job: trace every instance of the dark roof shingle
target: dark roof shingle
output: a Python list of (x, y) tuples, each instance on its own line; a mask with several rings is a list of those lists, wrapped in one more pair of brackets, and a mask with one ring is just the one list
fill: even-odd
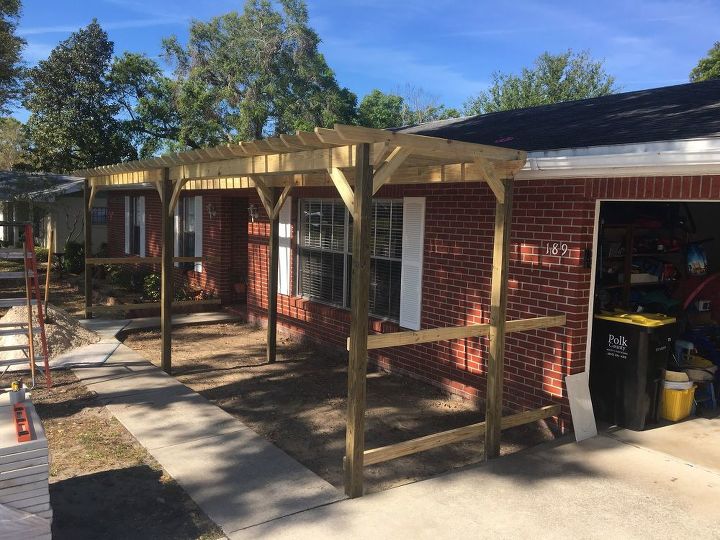
[(595, 98), (428, 123), (399, 129), (398, 131), (531, 151), (674, 140), (713, 136), (720, 136), (720, 79), (616, 94)]

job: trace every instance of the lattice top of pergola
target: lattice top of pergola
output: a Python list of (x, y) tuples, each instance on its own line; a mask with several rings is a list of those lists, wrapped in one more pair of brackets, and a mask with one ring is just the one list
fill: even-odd
[[(425, 136), (397, 133), (384, 130), (336, 124), (333, 129), (317, 128), (312, 132), (305, 132), (249, 142), (243, 142), (171, 154), (159, 157), (76, 171), (77, 176), (86, 177), (94, 187), (160, 182), (166, 173), (175, 182), (182, 181), (184, 189), (224, 189), (257, 187), (254, 178), (260, 178), (267, 187), (333, 185), (333, 171), (356, 168), (356, 144), (371, 144), (371, 162), (374, 168), (374, 192), (385, 184), (404, 184), (448, 182), (488, 181), (495, 192), (500, 180), (512, 177), (525, 163), (526, 155), (523, 151)], [(354, 182), (353, 175), (348, 175), (349, 185)]]

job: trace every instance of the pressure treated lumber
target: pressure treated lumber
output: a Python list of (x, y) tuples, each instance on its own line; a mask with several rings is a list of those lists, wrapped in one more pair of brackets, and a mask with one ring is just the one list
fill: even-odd
[[(162, 257), (150, 257), (152, 256), (140, 257), (133, 256), (131, 257), (100, 257), (90, 258), (86, 260), (86, 264), (91, 265), (121, 265), (126, 264), (130, 265), (141, 264), (158, 264), (162, 262)], [(198, 256), (173, 256), (173, 262), (211, 262), (216, 260), (216, 257)]]
[[(442, 446), (485, 435), (486, 429), (486, 422), (478, 423), (450, 430), (421, 437), (395, 444), (364, 451), (364, 465), (367, 466), (409, 455), (425, 451)], [(556, 404), (507, 416), (502, 418), (500, 426), (503, 430), (533, 422), (539, 420), (559, 415), (560, 411), (560, 406)]]
[[(88, 263), (88, 259), (91, 255), (92, 237), (92, 228), (91, 213), (92, 209), (91, 192), (91, 187), (88, 179), (84, 179), (83, 199), (84, 201), (83, 209), (84, 221), (84, 254), (85, 258), (84, 279), (84, 295), (85, 319), (91, 319), (92, 313), (89, 309), (92, 303), (92, 269)], [(49, 274), (50, 268), (47, 269)]]
[(267, 341), (266, 358), (268, 363), (274, 363), (276, 359), (277, 319), (277, 304), (278, 282), (279, 256), (279, 207), (276, 211), (276, 205), (283, 203), (284, 199), (280, 202), (280, 197), (278, 192), (278, 188), (273, 188), (268, 194), (268, 210), (270, 221), (270, 228), (268, 252), (269, 257), (268, 268), (268, 308)]
[[(460, 339), (485, 336), (490, 334), (490, 324), (477, 324), (474, 325), (434, 328), (416, 331), (409, 331), (372, 335), (368, 335), (368, 350), (390, 347), (395, 347), (447, 340)], [(506, 333), (518, 332), (566, 325), (566, 315), (558, 315), (506, 321)]]
[[(108, 305), (98, 305), (90, 307), (91, 311), (96, 312), (119, 312), (132, 310), (155, 309), (159, 308), (162, 306), (161, 302), (147, 302), (145, 303), (135, 303)], [(172, 302), (172, 307), (176, 307), (194, 305), (219, 305), (222, 301), (219, 299), (204, 299), (202, 300), (178, 300)]]
[(161, 260), (161, 333), (161, 367), (166, 373), (170, 374), (172, 370), (171, 352), (172, 312), (172, 303), (174, 295), (173, 279), (174, 267), (173, 269), (174, 241), (173, 228), (174, 222), (174, 213), (170, 208), (173, 189), (169, 169), (165, 167), (162, 181), (161, 224), (162, 233)]
[(370, 219), (372, 204), (373, 172), (370, 163), (370, 144), (359, 144), (356, 149), (357, 161), (354, 201), (354, 213), (352, 245), (351, 306), (350, 343), (348, 371), (348, 393), (344, 484), (346, 494), (351, 498), (363, 496), (363, 460), (366, 400), (367, 346), (368, 327), (370, 270)]
[(354, 193), (346, 176), (339, 168), (335, 167), (336, 168), (329, 168), (328, 173), (339, 194), (351, 215), (354, 218), (355, 207), (354, 202)]
[(384, 185), (389, 181), (391, 177), (412, 153), (412, 149), (401, 147), (395, 147), (388, 157), (384, 159), (374, 172), (373, 189), (373, 195)]
[(510, 181), (502, 180), (504, 198), (496, 201), (493, 253), (493, 264), (491, 286), (489, 346), (487, 368), (486, 432), (485, 455), (486, 460), (498, 457), (500, 453), (500, 447), (503, 389), (505, 343), (510, 241), (510, 234), (512, 214), (512, 185)]

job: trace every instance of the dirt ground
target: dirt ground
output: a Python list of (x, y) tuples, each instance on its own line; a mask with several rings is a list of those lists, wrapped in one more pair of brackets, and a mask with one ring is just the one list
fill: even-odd
[[(278, 338), (278, 362), (271, 365), (265, 363), (265, 331), (248, 324), (220, 324), (173, 329), (173, 373), (179, 380), (229, 412), (335, 486), (342, 487), (342, 461), (344, 450), (347, 370), (344, 355), (321, 352), (311, 346), (302, 346), (286, 338)], [(484, 406), (446, 394), (437, 388), (405, 377), (373, 371), (368, 378), (368, 406), (366, 420), (366, 448), (373, 448), (481, 421), (484, 417)], [(450, 445), (366, 468), (366, 491), (374, 492), (437, 475), (447, 471), (481, 461), (483, 457), (483, 442), (479, 439)], [(551, 431), (538, 423), (504, 431), (502, 453), (511, 453), (552, 438)], [(124, 342), (159, 366), (160, 357), (160, 332), (153, 331), (127, 335)]]
[(32, 397), (47, 434), (50, 451), (50, 497), (54, 513), (53, 539), (196, 539), (213, 539), (222, 537), (222, 531), (210, 521), (180, 487), (112, 416), (70, 371), (53, 372), (54, 384), (52, 389), (36, 389)]

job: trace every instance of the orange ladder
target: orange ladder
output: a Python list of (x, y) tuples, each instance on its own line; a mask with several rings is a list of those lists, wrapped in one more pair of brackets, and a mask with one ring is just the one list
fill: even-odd
[[(25, 224), (23, 248), (22, 252), (14, 251), (3, 251), (0, 257), (7, 259), (23, 259), (24, 272), (0, 272), (0, 279), (24, 279), (26, 293), (25, 298), (12, 298), (0, 300), (0, 307), (8, 307), (26, 305), (28, 316), (27, 323), (4, 322), (0, 324), (0, 336), (9, 335), (26, 335), (28, 344), (20, 345), (13, 345), (0, 347), (0, 351), (19, 351), (23, 356), (7, 360), (0, 361), (0, 367), (5, 367), (6, 372), (10, 366), (29, 362), (33, 387), (35, 387), (36, 361), (43, 361), (46, 384), (49, 389), (52, 385), (52, 381), (49, 366), (49, 360), (42, 300), (40, 300), (40, 291), (37, 260), (33, 240), (33, 230), (31, 224)], [(35, 344), (34, 335), (39, 332), (42, 351), (40, 355), (35, 355)], [(34, 327), (33, 306), (37, 308), (36, 320), (39, 326)]]

